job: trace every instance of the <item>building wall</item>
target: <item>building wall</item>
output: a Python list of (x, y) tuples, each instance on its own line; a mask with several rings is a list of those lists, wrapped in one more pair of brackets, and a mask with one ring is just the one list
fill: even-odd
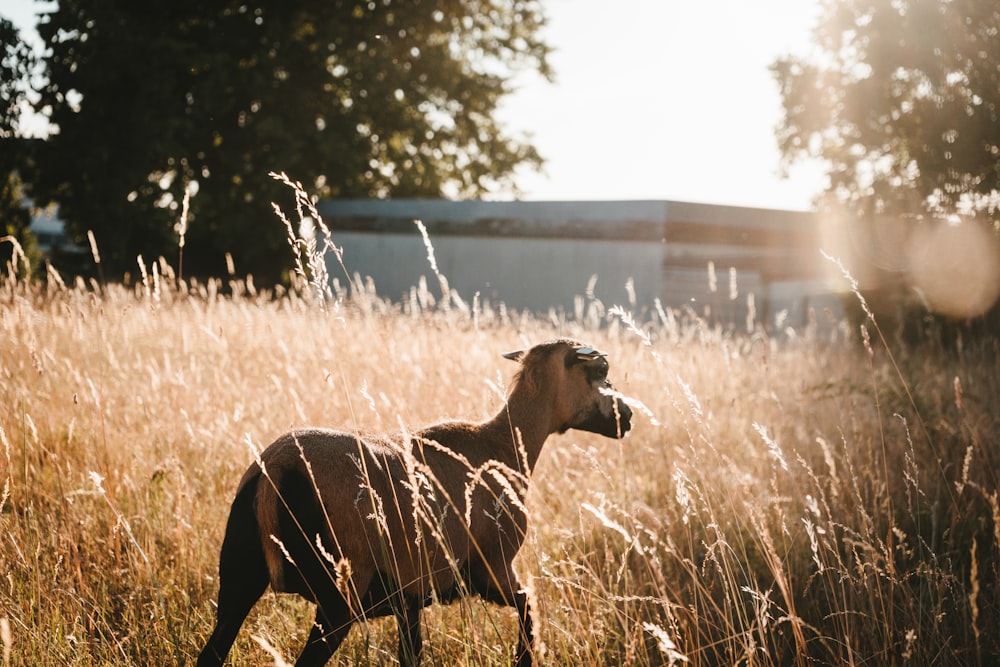
[[(545, 312), (554, 307), (573, 314), (575, 301), (581, 296), (598, 298), (605, 306), (622, 305), (639, 313), (652, 313), (656, 303), (736, 328), (760, 325), (798, 328), (810, 323), (810, 309), (838, 310), (838, 300), (816, 267), (820, 260), (815, 222), (810, 214), (659, 201), (623, 202), (456, 202), (421, 200), (321, 202), (320, 212), (343, 251), (347, 271), (372, 279), (379, 295), (400, 301), (424, 278), (433, 294), (441, 295), (416, 219), (421, 219), (428, 231), (439, 270), (462, 299), (470, 303), (474, 297), (520, 310)], [(333, 277), (343, 274), (339, 265), (330, 267)], [(631, 304), (627, 283), (633, 285), (635, 304)], [(591, 295), (586, 294), (593, 276), (597, 278)], [(710, 278), (709, 262), (714, 263), (715, 283)]]
[[(475, 295), (494, 304), (501, 302), (519, 310), (546, 311), (551, 307), (572, 312), (575, 296), (585, 295), (592, 276), (598, 277), (592, 294), (607, 305), (630, 303), (626, 283), (633, 280), (637, 303), (650, 304), (659, 293), (663, 259), (662, 244), (632, 241), (502, 238), (463, 236), (432, 236), (431, 240), (439, 270), (462, 299), (470, 303)], [(365, 278), (371, 277), (379, 294), (394, 300), (405, 297), (423, 275), (433, 293), (439, 294), (437, 280), (430, 266), (422, 237), (415, 226), (412, 234), (359, 232), (353, 231), (335, 233), (335, 242), (343, 248), (345, 266)], [(338, 266), (330, 268), (333, 276), (343, 272)]]

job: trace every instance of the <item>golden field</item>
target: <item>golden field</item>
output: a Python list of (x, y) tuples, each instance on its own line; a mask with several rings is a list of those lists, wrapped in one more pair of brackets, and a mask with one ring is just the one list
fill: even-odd
[[(543, 665), (986, 665), (1000, 662), (1000, 504), (997, 496), (1000, 437), (1000, 378), (996, 340), (951, 349), (889, 349), (870, 320), (871, 346), (845, 324), (830, 336), (738, 334), (677, 311), (636, 324), (591, 305), (595, 317), (539, 319), (486, 309), (444, 308), (425, 299), (396, 308), (365, 292), (317, 308), (306, 288), (260, 294), (244, 281), (191, 284), (167, 278), (134, 286), (36, 286), (6, 275), (0, 289), (0, 665), (182, 665), (192, 663), (213, 625), (219, 545), (235, 485), (258, 449), (291, 427), (307, 425), (399, 431), (446, 418), (484, 419), (496, 413), (515, 367), (500, 354), (554, 337), (574, 337), (608, 351), (616, 389), (646, 406), (622, 442), (578, 432), (550, 437), (531, 483), (529, 538), (516, 563), (531, 582)], [(513, 610), (468, 600), (424, 610), (425, 665), (503, 665), (509, 662), (516, 631)], [(247, 620), (227, 665), (274, 665), (276, 654), (293, 661), (310, 627), (309, 604), (268, 593)], [(356, 626), (331, 665), (395, 664), (396, 624), (387, 618)]]

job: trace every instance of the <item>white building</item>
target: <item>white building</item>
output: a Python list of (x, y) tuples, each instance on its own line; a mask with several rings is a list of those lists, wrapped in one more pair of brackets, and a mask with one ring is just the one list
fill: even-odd
[[(581, 296), (642, 311), (652, 309), (657, 299), (665, 307), (691, 307), (698, 314), (742, 327), (752, 309), (757, 323), (774, 326), (776, 318), (793, 327), (807, 324), (810, 310), (841, 309), (826, 277), (831, 265), (820, 256), (820, 234), (816, 217), (809, 213), (663, 201), (523, 202), (416, 200), (350, 200), (320, 202), (319, 211), (343, 251), (347, 271), (372, 279), (379, 294), (396, 300), (405, 297), (422, 276), (436, 286), (421, 233), (414, 221), (421, 220), (429, 233), (439, 271), (466, 302), (478, 298), (522, 310), (547, 312), (551, 307), (572, 313)], [(339, 265), (329, 267), (333, 277), (343, 273)]]

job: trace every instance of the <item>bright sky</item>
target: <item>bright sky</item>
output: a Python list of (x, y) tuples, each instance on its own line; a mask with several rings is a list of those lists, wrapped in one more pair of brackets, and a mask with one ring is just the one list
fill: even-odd
[(555, 49), (551, 62), (557, 76), (556, 84), (529, 81), (506, 106), (504, 116), (510, 126), (529, 133), (548, 164), (544, 175), (519, 179), (526, 199), (664, 199), (805, 210), (826, 182), (817, 164), (794, 168), (786, 180), (779, 175), (779, 155), (773, 130), (780, 120), (780, 92), (767, 67), (780, 55), (809, 53), (812, 28), (818, 14), (818, 0), (615, 0), (546, 0), (550, 19), (546, 39)]
[[(548, 163), (543, 174), (522, 174), (518, 181), (526, 200), (579, 200), (665, 199), (774, 208), (806, 209), (825, 181), (817, 165), (801, 165), (782, 179), (774, 130), (780, 119), (780, 95), (767, 67), (780, 55), (808, 53), (819, 0), (579, 0), (546, 0), (549, 23), (544, 37), (555, 49), (551, 62), (557, 77), (555, 84), (528, 77), (502, 110), (502, 118), (513, 131), (527, 133)], [(23, 28), (34, 23), (32, 16), (39, 6), (31, 0), (4, 0), (1, 12)]]

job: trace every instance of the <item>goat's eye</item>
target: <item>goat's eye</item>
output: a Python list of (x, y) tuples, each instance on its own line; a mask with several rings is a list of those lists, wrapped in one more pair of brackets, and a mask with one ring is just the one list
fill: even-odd
[(584, 371), (589, 382), (600, 385), (606, 384), (609, 371), (609, 365), (605, 359), (600, 358), (585, 366)]

